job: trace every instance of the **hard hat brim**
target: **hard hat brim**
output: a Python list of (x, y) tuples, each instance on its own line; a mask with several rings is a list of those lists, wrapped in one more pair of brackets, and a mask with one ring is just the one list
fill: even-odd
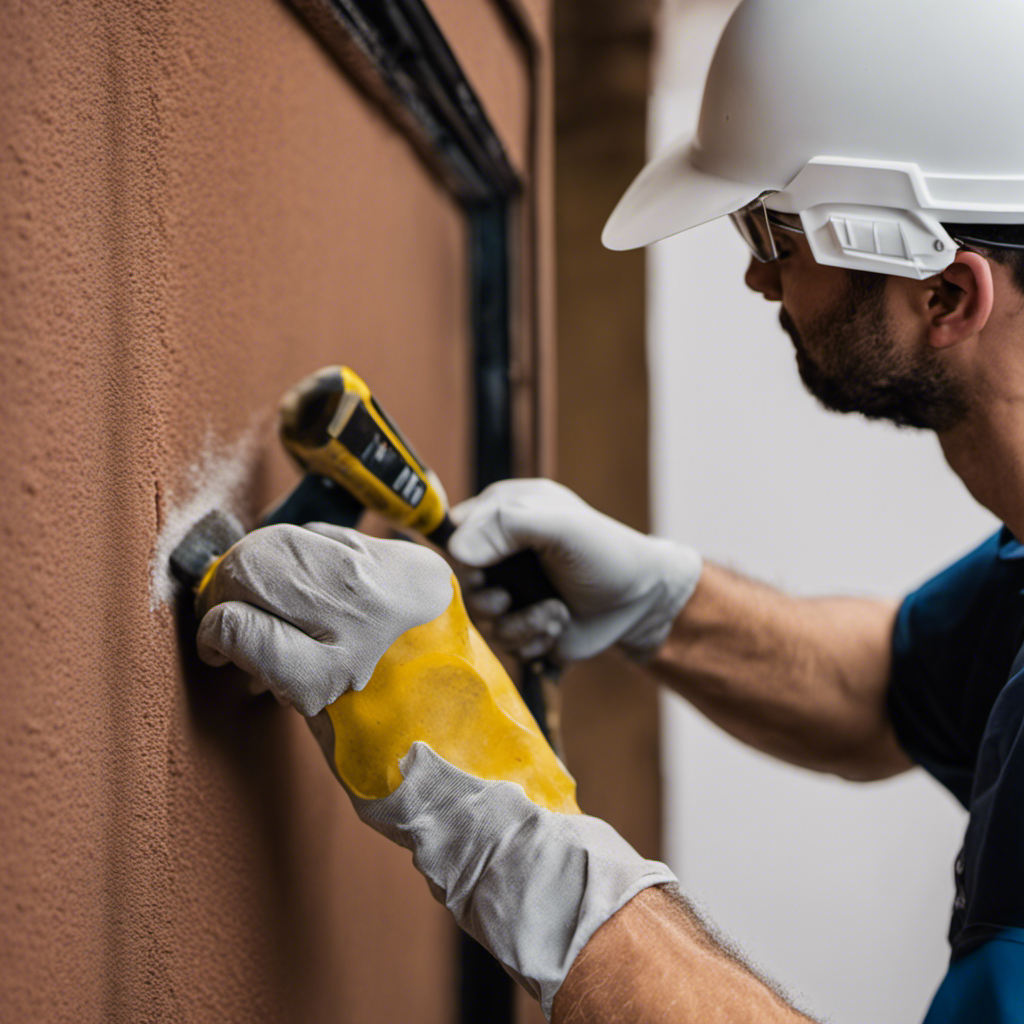
[(694, 161), (695, 142), (686, 137), (649, 162), (625, 192), (605, 225), (602, 235), (603, 246), (613, 250), (626, 250), (641, 247), (735, 212), (761, 195), (761, 190), (750, 185), (725, 179), (699, 170)]

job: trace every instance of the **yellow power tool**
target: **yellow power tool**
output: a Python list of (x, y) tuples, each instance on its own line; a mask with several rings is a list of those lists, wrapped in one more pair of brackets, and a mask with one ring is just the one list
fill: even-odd
[[(557, 721), (545, 705), (540, 686), (521, 695), (467, 617), (455, 577), (451, 607), (438, 620), (410, 630), (390, 647), (364, 690), (346, 693), (310, 723), (335, 772), (353, 795), (371, 799), (387, 796), (402, 781), (397, 762), (416, 738), (426, 739), (437, 753), (474, 775), (519, 782), (534, 802), (553, 810), (576, 814), (575, 784), (548, 746), (544, 730), (557, 742)], [(375, 400), (366, 384), (350, 368), (337, 366), (318, 371), (289, 390), (281, 401), (280, 434), (285, 447), (307, 473), (301, 483), (262, 520), (262, 525), (324, 521), (354, 527), (365, 508), (372, 508), (397, 527), (413, 530), (443, 548), (454, 531), (443, 486)], [(216, 509), (194, 526), (171, 555), (172, 570), (196, 595), (196, 611), (201, 616), (220, 599), (217, 570), (227, 552), (245, 533), (234, 518)], [(508, 588), (519, 607), (555, 594), (534, 551), (526, 551), (487, 571), (488, 583)]]
[[(443, 549), (454, 531), (443, 486), (377, 402), (364, 381), (348, 367), (332, 365), (301, 380), (282, 397), (280, 408), (280, 434), (282, 443), (305, 473), (303, 480), (261, 520), (260, 525), (301, 524), (317, 521), (355, 528), (366, 508), (374, 510), (396, 527), (418, 533)], [(234, 518), (215, 510), (197, 524), (175, 550), (170, 560), (175, 575), (200, 595), (198, 604), (205, 608), (210, 602), (210, 584), (221, 556), (245, 533)], [(514, 610), (557, 595), (534, 551), (527, 549), (484, 571), (486, 584), (504, 588), (511, 596)], [(558, 697), (554, 683), (559, 669), (544, 658), (529, 663), (521, 694), (547, 737), (559, 748)], [(489, 687), (505, 693), (502, 685), (491, 681)], [(484, 675), (497, 680), (495, 675), (492, 665)]]
[[(518, 783), (532, 801), (549, 810), (569, 814), (580, 812), (575, 799), (575, 782), (559, 760), (509, 676), (467, 617), (457, 579), (451, 576), (452, 602), (436, 619), (403, 632), (382, 655), (364, 689), (348, 690), (308, 722), (336, 775), (353, 797), (371, 800), (382, 799), (394, 792), (403, 781), (399, 763), (419, 739), (450, 763), (477, 778)], [(244, 535), (243, 527), (230, 515), (214, 509), (195, 524), (171, 555), (172, 572), (194, 592), (197, 617), (201, 619), (212, 607), (226, 599), (221, 566)]]
[(428, 469), (378, 403), (363, 380), (347, 366), (331, 366), (309, 375), (285, 393), (280, 404), (280, 435), (283, 445), (308, 477), (262, 520), (265, 525), (302, 520), (305, 503), (320, 504), (323, 492), (331, 495), (324, 507), (331, 513), (330, 502), (335, 505), (333, 518), (360, 515), (364, 508), (372, 509), (399, 528), (413, 530), (443, 547), (451, 533), (447, 498), (438, 477)]
[[(263, 519), (263, 525), (325, 521), (344, 526), (355, 526), (365, 507), (373, 510), (398, 528), (414, 531), (444, 550), (454, 529), (445, 492), (437, 476), (430, 470), (375, 399), (366, 383), (347, 366), (329, 366), (303, 379), (282, 397), (280, 409), (280, 437), (286, 449), (306, 473), (304, 480)], [(501, 587), (511, 594), (513, 611), (557, 595), (535, 552), (527, 549), (484, 571), (487, 586)]]

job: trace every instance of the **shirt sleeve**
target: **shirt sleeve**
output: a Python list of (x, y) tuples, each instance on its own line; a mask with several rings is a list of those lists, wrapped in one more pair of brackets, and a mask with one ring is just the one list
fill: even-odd
[(992, 705), (1006, 681), (1015, 654), (1020, 645), (1020, 626), (1023, 619), (1024, 551), (1005, 529), (907, 596), (898, 613), (892, 642), (893, 664), (887, 703), (896, 734), (905, 751), (967, 807), (979, 748)]
[(954, 960), (933, 1000), (924, 1024), (975, 1024), (981, 1020), (989, 1024), (1014, 1024), (1024, 1019), (1024, 930), (1009, 928), (964, 957)]

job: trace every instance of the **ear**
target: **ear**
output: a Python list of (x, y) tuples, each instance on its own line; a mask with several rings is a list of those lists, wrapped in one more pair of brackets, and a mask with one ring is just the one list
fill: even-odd
[(935, 348), (946, 348), (977, 335), (986, 325), (991, 315), (994, 303), (994, 283), (991, 267), (985, 257), (975, 252), (959, 250), (952, 264), (934, 279), (935, 285), (930, 291), (928, 306), (929, 323), (928, 330), (929, 341)]

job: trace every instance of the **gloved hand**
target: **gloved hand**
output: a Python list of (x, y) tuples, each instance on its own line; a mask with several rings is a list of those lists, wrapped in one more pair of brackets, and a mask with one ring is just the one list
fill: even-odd
[(293, 703), (304, 716), (313, 716), (349, 689), (364, 689), (382, 655), (407, 629), (434, 620), (450, 605), (453, 595), (448, 567), (437, 554), (420, 545), (407, 545), (401, 550), (357, 532), (315, 523), (306, 528), (283, 526), (254, 531), (231, 549), (198, 595), (197, 608), (202, 617), (196, 641), (200, 659), (216, 667), (231, 660), (284, 703)]
[(574, 783), (544, 739), (506, 673), (467, 618), (457, 583), (443, 559), (426, 549), (403, 541), (380, 541), (345, 529), (318, 524), (308, 529), (278, 525), (253, 532), (232, 548), (202, 584), (197, 600), (200, 655), (217, 664), (227, 659), (258, 673), (277, 695), (303, 709), (331, 765), (364, 822), (408, 849), (435, 897), (550, 1011), (552, 1000), (580, 950), (602, 923), (645, 887), (676, 880), (665, 865), (644, 860), (606, 823), (579, 813)]
[(454, 558), (468, 566), (480, 568), (492, 565), (525, 548), (535, 548), (550, 579), (564, 601), (551, 599), (516, 612), (507, 612), (511, 600), (505, 590), (484, 587), (482, 573), (470, 578), (466, 599), (471, 610), (486, 618), (496, 617), (493, 632), (498, 643), (526, 660), (549, 652), (561, 663), (589, 658), (616, 644), (639, 660), (653, 655), (665, 640), (673, 621), (694, 591), (702, 569), (701, 556), (691, 548), (640, 533), (593, 509), (566, 487), (551, 481), (514, 479), (493, 484), (476, 497), (457, 505), (450, 514), (458, 526), (447, 547)]

